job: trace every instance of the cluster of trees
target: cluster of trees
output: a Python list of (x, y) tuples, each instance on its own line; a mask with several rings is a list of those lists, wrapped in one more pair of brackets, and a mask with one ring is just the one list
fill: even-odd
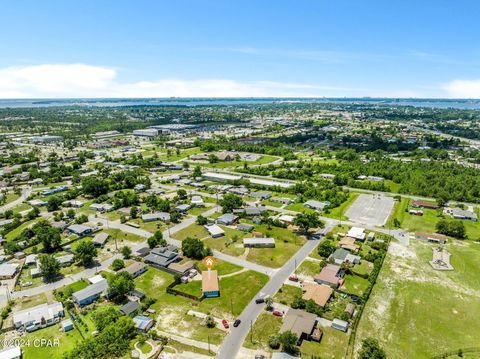
[(325, 222), (321, 221), (317, 212), (309, 212), (307, 213), (299, 213), (295, 218), (293, 223), (297, 226), (306, 234), (308, 234), (308, 231), (312, 228), (324, 228)]
[[(450, 161), (426, 161), (416, 160), (406, 163), (383, 156), (381, 152), (371, 153), (369, 162), (363, 162), (355, 152), (345, 150), (342, 154), (342, 159), (339, 163), (319, 162), (298, 162), (295, 168), (286, 168), (282, 165), (274, 165), (250, 168), (243, 171), (261, 175), (270, 175), (281, 178), (310, 181), (324, 186), (325, 180), (321, 179), (318, 174), (325, 173), (335, 174), (334, 184), (338, 186), (347, 186), (374, 190), (389, 191), (389, 187), (384, 181), (360, 181), (356, 178), (361, 175), (382, 177), (395, 183), (400, 184), (399, 193), (409, 194), (451, 200), (470, 202), (478, 202), (480, 197), (480, 178), (478, 169), (462, 166)], [(331, 195), (331, 202), (336, 197)], [(322, 188), (322, 192), (330, 188)]]
[(207, 256), (212, 254), (211, 249), (205, 246), (201, 240), (197, 238), (188, 237), (182, 241), (182, 251), (185, 256), (190, 258), (197, 259), (201, 259)]
[(97, 358), (114, 358), (123, 357), (130, 348), (131, 340), (137, 335), (134, 323), (131, 317), (127, 316), (117, 317), (110, 309), (97, 315), (96, 324), (103, 328), (98, 336), (94, 337), (90, 337), (78, 343), (75, 348), (64, 355), (64, 359), (74, 359), (81, 358), (90, 359)]
[(51, 226), (47, 220), (41, 219), (30, 228), (26, 228), (15, 238), (4, 243), (4, 247), (7, 254), (12, 254), (22, 249), (18, 243), (19, 242), (25, 241), (29, 246), (41, 244), (43, 245), (43, 251), (47, 253), (51, 253), (61, 244), (61, 239), (60, 230)]
[(436, 230), (438, 233), (460, 239), (465, 239), (467, 236), (465, 227), (463, 222), (459, 220), (449, 220), (441, 219), (436, 224)]
[(223, 198), (219, 200), (219, 203), (222, 207), (223, 213), (230, 213), (235, 209), (242, 207), (245, 203), (242, 198), (234, 194), (228, 193), (226, 193), (223, 197)]

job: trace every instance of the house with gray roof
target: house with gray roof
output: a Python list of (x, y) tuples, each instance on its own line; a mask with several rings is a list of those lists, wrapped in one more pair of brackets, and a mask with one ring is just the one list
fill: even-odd
[(217, 218), (217, 224), (227, 225), (231, 225), (235, 223), (238, 219), (239, 217), (231, 213), (226, 213)]
[(150, 252), (144, 259), (145, 263), (153, 264), (153, 266), (166, 268), (168, 265), (181, 259), (181, 257), (178, 252), (173, 250), (169, 247), (154, 247)]
[(84, 306), (92, 303), (99, 299), (102, 295), (106, 293), (108, 286), (107, 281), (108, 280), (104, 279), (90, 285), (83, 289), (73, 293), (72, 298), (76, 301), (79, 306)]

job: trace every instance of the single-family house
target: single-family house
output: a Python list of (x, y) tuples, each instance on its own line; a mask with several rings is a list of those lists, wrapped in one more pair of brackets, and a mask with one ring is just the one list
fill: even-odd
[(328, 204), (328, 203), (315, 200), (308, 200), (302, 205), (306, 208), (312, 209), (318, 211), (322, 211)]
[(347, 236), (363, 242), (365, 240), (366, 234), (364, 233), (364, 229), (359, 227), (353, 227), (348, 231)]
[(431, 233), (421, 232), (417, 231), (419, 232), (415, 232), (415, 238), (418, 240), (422, 240), (424, 241), (436, 243), (443, 244), (447, 243), (448, 238), (444, 235), (436, 233), (430, 234)]
[(84, 236), (89, 234), (92, 233), (93, 229), (93, 228), (84, 225), (78, 224), (73, 224), (69, 226), (68, 225), (67, 229), (70, 233), (75, 234), (79, 236)]
[(453, 208), (446, 208), (444, 209), (444, 213), (451, 216), (456, 219), (464, 220), (477, 221), (478, 219), (477, 215), (474, 211), (464, 210), (460, 208), (456, 207)]
[(17, 263), (4, 263), (0, 264), (0, 279), (13, 279), (20, 269), (20, 265)]
[(217, 225), (215, 224), (211, 224), (213, 225), (205, 225), (204, 227), (209, 233), (211, 237), (216, 238), (226, 235), (223, 229)]
[(237, 230), (240, 230), (246, 232), (251, 232), (254, 228), (254, 226), (250, 224), (246, 223), (239, 223), (236, 227)]
[(303, 294), (302, 298), (305, 300), (313, 300), (318, 306), (324, 307), (331, 297), (333, 293), (333, 289), (328, 285), (313, 283), (304, 283), (303, 288)]
[(434, 202), (430, 202), (421, 200), (412, 200), (410, 204), (412, 207), (419, 208), (435, 209), (439, 208), (438, 204)]
[(191, 207), (191, 205), (189, 204), (181, 204), (177, 206), (176, 205), (175, 209), (177, 212), (182, 213), (182, 214), (187, 212)]
[(180, 260), (181, 258), (177, 251), (175, 247), (169, 246), (165, 247), (157, 247), (153, 248), (147, 256), (145, 256), (144, 261), (157, 267), (164, 268), (168, 267), (169, 264)]
[(256, 192), (252, 192), (251, 191), (250, 196), (259, 200), (264, 200), (268, 199), (272, 197), (272, 193), (268, 191), (260, 191)]
[(144, 222), (150, 222), (160, 220), (165, 222), (169, 222), (171, 217), (170, 218), (170, 214), (166, 212), (154, 212), (156, 213), (151, 213), (143, 214), (142, 217), (141, 217)]
[(144, 316), (138, 315), (133, 318), (133, 320), (136, 329), (144, 333), (148, 332), (148, 330), (152, 328), (154, 324), (154, 323), (153, 319)]
[(217, 224), (227, 225), (231, 225), (235, 223), (238, 219), (238, 216), (235, 215), (231, 213), (226, 213), (217, 218), (216, 223), (217, 221)]
[(273, 238), (261, 238), (256, 237), (252, 238), (244, 238), (243, 240), (243, 244), (245, 248), (274, 248), (275, 246), (275, 239)]
[(102, 280), (90, 285), (85, 288), (73, 293), (72, 297), (79, 306), (84, 306), (92, 303), (99, 299), (102, 295), (106, 293), (108, 285), (106, 279)]
[(339, 265), (331, 264), (327, 264), (320, 272), (320, 273), (314, 276), (314, 281), (320, 284), (325, 284), (330, 286), (336, 288), (343, 283), (343, 280), (341, 272), (341, 268)]
[(131, 278), (135, 278), (139, 276), (148, 270), (148, 266), (141, 262), (135, 262), (126, 268), (122, 270), (127, 272), (133, 277)]
[(13, 324), (17, 330), (25, 330), (29, 332), (52, 325), (59, 322), (64, 315), (64, 311), (62, 303), (56, 301), (50, 304), (45, 303), (13, 313)]
[(219, 286), (218, 275), (216, 270), (208, 270), (206, 271), (202, 271), (202, 292), (204, 296), (208, 298), (211, 297), (216, 297), (220, 296)]
[(291, 215), (283, 214), (278, 217), (278, 220), (287, 224), (293, 224), (295, 217)]
[(290, 331), (296, 335), (298, 339), (297, 345), (301, 345), (302, 340), (310, 340), (316, 325), (317, 318), (316, 314), (306, 312), (302, 310), (296, 309), (289, 309), (286, 314), (283, 318), (283, 322), (279, 332), (282, 333), (288, 331)]
[(107, 240), (109, 236), (109, 234), (105, 232), (100, 232), (95, 235), (92, 241), (95, 246), (99, 247), (103, 247)]
[(360, 257), (356, 255), (352, 255), (349, 251), (343, 248), (339, 248), (335, 250), (335, 252), (328, 259), (332, 258), (335, 264), (340, 265), (345, 262), (351, 263), (352, 264), (356, 264), (360, 263)]
[(192, 196), (191, 201), (191, 205), (197, 207), (204, 207), (205, 205), (203, 198), (201, 196), (195, 195), (196, 196)]

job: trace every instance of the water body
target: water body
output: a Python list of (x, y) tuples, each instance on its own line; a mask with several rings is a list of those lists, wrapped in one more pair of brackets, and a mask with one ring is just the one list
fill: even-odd
[(480, 99), (403, 99), (381, 98), (145, 98), (133, 99), (129, 98), (115, 99), (13, 99), (9, 100), (5, 99), (0, 99), (0, 108), (19, 108), (42, 107), (72, 106), (99, 107), (138, 106), (197, 106), (220, 105), (261, 104), (284, 103), (323, 103), (385, 105), (422, 107), (444, 109), (448, 108), (463, 109), (480, 109)]

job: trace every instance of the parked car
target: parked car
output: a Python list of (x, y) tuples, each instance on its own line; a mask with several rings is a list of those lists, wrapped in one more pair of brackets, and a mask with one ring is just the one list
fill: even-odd
[(273, 315), (279, 317), (283, 317), (283, 312), (278, 310), (274, 310), (272, 313)]
[(233, 326), (236, 327), (238, 327), (240, 325), (241, 321), (240, 319), (236, 319), (234, 322)]
[(297, 275), (294, 274), (290, 276), (289, 279), (289, 280), (294, 282), (298, 282), (299, 279), (298, 279)]
[(222, 323), (225, 329), (228, 329), (229, 327), (229, 326), (228, 322), (224, 319), (223, 318)]

